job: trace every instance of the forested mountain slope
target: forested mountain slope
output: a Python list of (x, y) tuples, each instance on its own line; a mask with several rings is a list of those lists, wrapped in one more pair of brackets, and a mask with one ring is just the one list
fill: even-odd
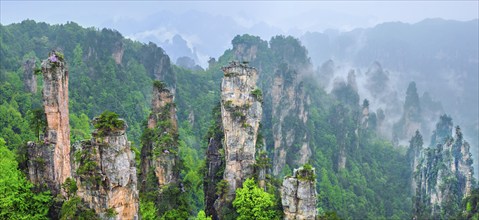
[[(162, 212), (164, 218), (175, 216), (196, 216), (199, 210), (205, 210), (203, 186), (203, 177), (207, 170), (205, 150), (212, 136), (222, 137), (217, 118), (221, 79), (226, 76), (221, 69), (235, 59), (257, 69), (258, 75), (254, 99), (261, 101), (263, 112), (255, 145), (258, 150), (264, 150), (271, 163), (266, 163), (266, 177), (271, 194), (279, 194), (280, 179), (293, 174), (293, 169), (309, 163), (316, 168), (316, 189), (319, 195), (317, 206), (319, 215), (328, 218), (337, 214), (340, 218), (357, 219), (375, 218), (404, 219), (412, 217), (413, 197), (411, 182), (413, 172), (404, 149), (395, 148), (390, 142), (381, 138), (378, 129), (380, 122), (379, 112), (368, 109), (370, 102), (359, 97), (354, 71), (346, 82), (337, 83), (330, 94), (324, 91), (312, 66), (307, 50), (293, 37), (277, 36), (267, 41), (251, 35), (236, 36), (232, 41), (232, 49), (227, 49), (220, 58), (210, 60), (208, 69), (194, 71), (171, 65), (167, 54), (154, 44), (144, 44), (126, 39), (117, 31), (105, 29), (83, 28), (74, 23), (55, 25), (25, 21), (19, 24), (1, 26), (0, 45), (0, 136), (9, 150), (17, 152), (18, 167), (23, 170), (25, 160), (24, 147), (26, 142), (39, 139), (39, 130), (34, 126), (36, 109), (41, 108), (42, 99), (38, 91), (42, 88), (41, 81), (24, 70), (24, 63), (35, 58), (37, 65), (53, 49), (62, 52), (69, 68), (70, 96), (70, 121), (72, 142), (90, 138), (91, 131), (90, 120), (105, 110), (114, 111), (127, 122), (128, 128), (126, 132), (133, 141), (132, 150), (136, 152), (137, 169), (145, 158), (140, 155), (141, 146), (151, 146), (147, 128), (154, 81), (160, 79), (174, 96), (178, 124), (174, 149), (179, 156), (178, 176), (173, 182), (178, 183), (178, 187), (165, 192), (164, 198), (174, 198), (176, 203), (170, 211), (156, 200), (140, 201), (140, 215), (149, 216)], [(31, 89), (36, 80), (39, 84), (36, 93)], [(280, 200), (275, 200), (276, 207), (281, 207)], [(155, 206), (165, 209), (158, 211)], [(170, 114), (167, 118), (176, 118)]]

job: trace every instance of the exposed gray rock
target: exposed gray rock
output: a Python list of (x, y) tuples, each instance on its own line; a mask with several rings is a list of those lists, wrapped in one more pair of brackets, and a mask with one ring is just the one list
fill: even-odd
[(106, 212), (113, 211), (118, 214), (112, 219), (138, 219), (139, 199), (137, 187), (137, 181), (134, 152), (131, 151), (130, 142), (126, 139), (126, 125), (123, 129), (117, 130), (100, 135), (94, 131), (92, 140), (74, 144), (73, 149), (73, 154), (75, 161), (73, 166), (74, 174), (78, 188), (77, 194), (88, 207), (92, 209), (103, 219), (111, 219), (106, 216)]
[(254, 94), (257, 78), (257, 72), (255, 68), (249, 67), (246, 63), (232, 62), (229, 66), (223, 67), (224, 77), (221, 86), (221, 116), (224, 133), (225, 167), (223, 179), (227, 182), (226, 193), (221, 196), (219, 204), (215, 207), (221, 207), (221, 204), (230, 204), (234, 198), (235, 190), (240, 187), (245, 180), (253, 175), (254, 169), (257, 133), (262, 114), (261, 95)]
[(315, 185), (315, 169), (311, 168), (307, 169), (303, 167), (298, 168), (300, 169), (295, 169), (292, 177), (286, 177), (284, 178), (281, 190), (281, 197), (284, 214), (284, 219), (289, 220), (311, 219), (315, 219), (317, 215), (317, 210), (316, 206), (317, 200), (317, 195)]

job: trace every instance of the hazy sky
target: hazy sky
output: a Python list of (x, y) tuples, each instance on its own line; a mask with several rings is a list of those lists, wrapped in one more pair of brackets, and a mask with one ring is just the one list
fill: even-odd
[(478, 17), (479, 0), (467, 1), (293, 1), (263, 1), (259, 2), (246, 1), (129, 1), (10, 1), (0, 0), (1, 23), (4, 25), (21, 21), (27, 18), (50, 23), (64, 23), (68, 21), (74, 21), (84, 26), (90, 26), (103, 27), (106, 21), (125, 19), (141, 20), (152, 14), (164, 11), (172, 11), (176, 13), (182, 13), (192, 10), (206, 12), (211, 14), (231, 16), (240, 24), (247, 27), (261, 21), (269, 25), (281, 28), (285, 32), (300, 30), (320, 31), (330, 27), (343, 30), (349, 30), (355, 27), (369, 27), (385, 21), (399, 21), (414, 23), (427, 18), (438, 18), (461, 20), (470, 20)]

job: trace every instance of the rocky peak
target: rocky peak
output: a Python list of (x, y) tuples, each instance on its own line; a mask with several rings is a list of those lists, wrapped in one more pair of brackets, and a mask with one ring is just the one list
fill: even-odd
[(316, 207), (317, 199), (317, 195), (315, 185), (315, 169), (308, 165), (304, 166), (294, 170), (293, 176), (285, 177), (282, 184), (281, 191), (281, 198), (284, 214), (284, 219), (290, 220), (301, 219), (315, 219), (317, 216), (317, 211)]
[[(256, 143), (259, 125), (262, 114), (262, 107), (261, 103), (262, 95), (260, 90), (256, 88), (257, 72), (255, 68), (249, 67), (246, 63), (231, 62), (230, 65), (222, 68), (224, 75), (221, 86), (221, 116), (224, 133), (223, 141), (225, 154), (225, 168), (223, 178), (227, 183), (226, 192), (222, 197), (220, 203), (225, 204), (231, 203), (234, 197), (235, 190), (240, 187), (245, 180), (253, 175), (255, 159)], [(217, 211), (222, 205), (217, 205)]]
[(473, 177), (472, 157), (469, 144), (463, 140), (462, 134), (459, 127), (456, 128), (455, 138), (452, 138), (452, 118), (442, 115), (434, 133), (436, 143), (429, 148), (424, 149), (423, 157), (421, 155), (417, 168), (414, 173), (414, 178), (416, 182), (416, 192), (414, 204), (414, 216), (417, 218), (443, 218), (447, 219), (456, 216), (460, 211), (461, 203), (463, 198), (471, 193), (472, 182), (474, 182)]
[(37, 84), (35, 70), (35, 64), (36, 60), (32, 58), (33, 59), (27, 59), (24, 63), (23, 68), (24, 66), (24, 84), (25, 90), (31, 93), (36, 93), (37, 89)]
[(440, 120), (436, 125), (436, 129), (437, 130), (433, 131), (433, 134), (431, 138), (431, 146), (442, 143), (451, 136), (452, 132), (453, 125), (451, 117), (445, 114), (440, 116)]
[(408, 86), (406, 94), (406, 97), (403, 108), (403, 114), (399, 122), (398, 121), (395, 125), (394, 131), (394, 135), (397, 139), (401, 140), (406, 139), (413, 136), (416, 130), (422, 130), (422, 118), (421, 107), (417, 91), (416, 84), (413, 80)]
[(103, 219), (111, 219), (112, 212), (115, 217), (112, 219), (138, 219), (139, 201), (137, 186), (137, 180), (135, 162), (135, 155), (127, 138), (126, 133), (127, 124), (122, 120), (117, 118), (117, 114), (110, 112), (106, 112), (92, 121), (96, 129), (93, 133), (93, 139), (74, 144), (72, 153), (74, 160), (73, 168), (74, 172), (74, 177), (78, 187), (77, 196), (91, 209)]
[(43, 86), (43, 104), (45, 112), (47, 124), (44, 137), (43, 142), (38, 144), (33, 143), (29, 143), (28, 154), (29, 162), (28, 166), (29, 174), (29, 179), (35, 184), (43, 185), (45, 183), (55, 196), (60, 190), (60, 186), (67, 178), (71, 176), (70, 155), (70, 129), (69, 124), (68, 93), (68, 70), (62, 54), (58, 52), (52, 51), (47, 59), (42, 62)]
[[(304, 164), (311, 154), (307, 133), (302, 129), (297, 129), (304, 126), (290, 126), (296, 122), (305, 125), (308, 119), (308, 115), (307, 108), (308, 98), (304, 90), (303, 85), (298, 75), (299, 70), (292, 66), (285, 64), (279, 66), (275, 73), (271, 90), (272, 110), (272, 118), (278, 119), (278, 123), (275, 123), (272, 128), (274, 140), (273, 174), (278, 176), (286, 165), (292, 167), (298, 164)], [(290, 152), (300, 152), (302, 153), (291, 155), (287, 155)]]
[[(178, 129), (176, 113), (176, 106), (174, 102), (174, 97), (169, 88), (167, 88), (167, 84), (161, 81), (155, 81), (153, 86), (152, 111), (148, 119), (148, 124), (143, 134), (142, 140), (141, 159), (140, 166), (141, 172), (140, 177), (140, 192), (144, 195), (149, 193), (154, 196), (147, 198), (153, 200), (162, 200), (163, 191), (169, 187), (178, 187), (179, 181), (180, 160), (178, 153)], [(158, 205), (159, 214), (163, 214), (168, 210)], [(175, 208), (176, 206), (172, 200), (168, 207)], [(170, 201), (163, 201), (167, 205)]]

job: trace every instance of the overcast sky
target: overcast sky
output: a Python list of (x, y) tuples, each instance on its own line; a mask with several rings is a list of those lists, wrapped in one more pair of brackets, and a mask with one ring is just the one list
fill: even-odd
[(269, 25), (280, 28), (286, 32), (297, 30), (322, 31), (327, 28), (333, 28), (343, 30), (349, 30), (356, 27), (368, 27), (387, 21), (400, 21), (410, 23), (414, 23), (427, 18), (441, 18), (465, 21), (478, 18), (479, 0), (467, 1), (301, 1), (281, 1), (277, 2), (271, 1), (254, 2), (250, 1), (130, 1), (11, 1), (0, 0), (1, 23), (5, 25), (15, 22), (19, 22), (27, 18), (50, 23), (64, 23), (68, 21), (74, 21), (83, 26), (104, 27), (107, 22), (113, 20), (127, 19), (142, 20), (150, 15), (163, 11), (172, 11), (176, 13), (182, 13), (192, 10), (206, 12), (211, 14), (231, 16), (240, 24), (247, 27), (262, 21)]

